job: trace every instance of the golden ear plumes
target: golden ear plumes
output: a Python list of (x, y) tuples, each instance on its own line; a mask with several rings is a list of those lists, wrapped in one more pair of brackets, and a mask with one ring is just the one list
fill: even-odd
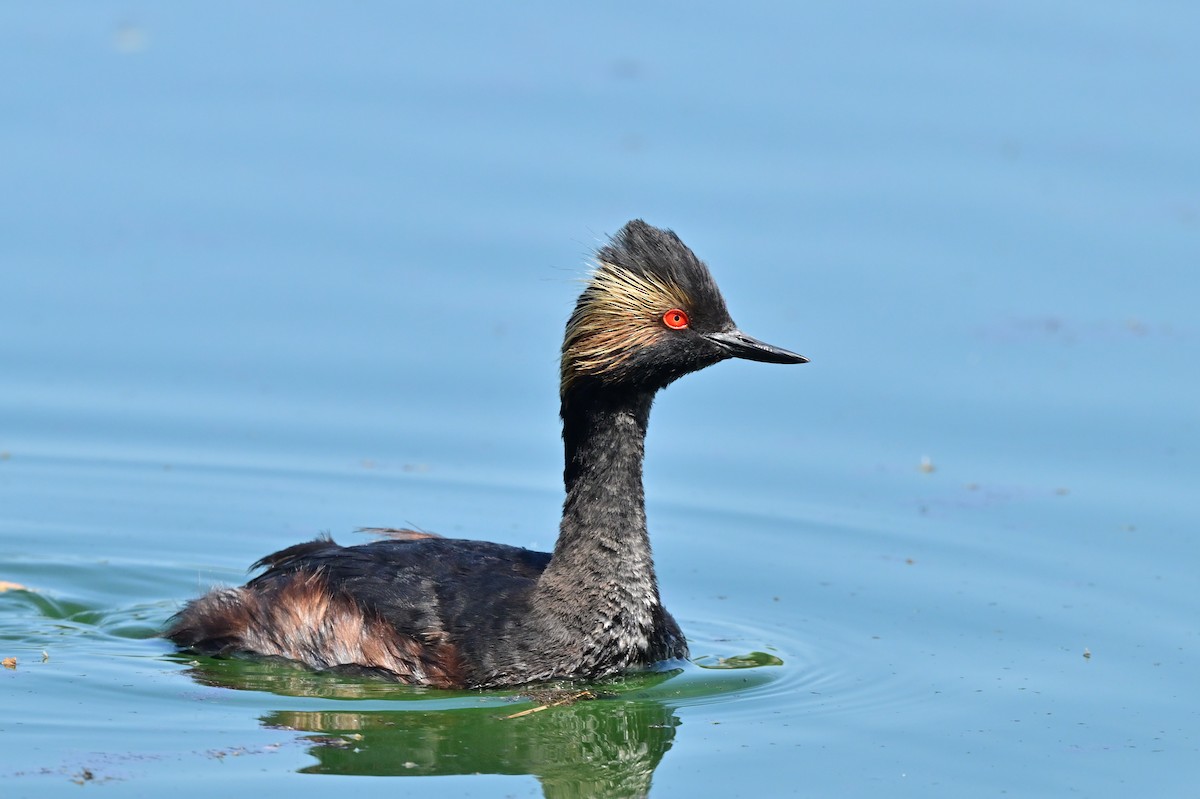
[(576, 378), (583, 375), (605, 375), (616, 371), (636, 351), (650, 346), (666, 332), (661, 320), (664, 313), (672, 308), (690, 309), (691, 300), (681, 288), (647, 272), (628, 270), (611, 263), (601, 261), (592, 275), (589, 284), (581, 295), (567, 326), (562, 356), (561, 390), (565, 392)]

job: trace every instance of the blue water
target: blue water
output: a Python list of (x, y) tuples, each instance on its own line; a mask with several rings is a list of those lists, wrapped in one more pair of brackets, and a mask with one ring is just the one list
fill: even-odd
[[(18, 2), (1, 9), (0, 236), (0, 579), (27, 587), (0, 593), (2, 729), (0, 769), (8, 796), (59, 796), (92, 782), (115, 795), (362, 791), (446, 796), (828, 795), (837, 796), (1193, 796), (1200, 773), (1200, 592), (1196, 592), (1200, 279), (1199, 10), (1186, 3), (949, 4), (496, 6), (258, 4), (230, 10), (192, 2), (139, 8), (101, 2), (54, 7)], [(182, 602), (215, 583), (235, 583), (258, 556), (326, 530), (351, 543), (359, 526), (402, 525), (544, 549), (552, 547), (561, 498), (556, 361), (563, 326), (591, 251), (633, 216), (674, 229), (710, 264), (742, 329), (813, 359), (801, 368), (730, 362), (679, 382), (655, 403), (646, 470), (650, 522), (664, 598), (693, 643), (688, 668), (593, 687), (598, 698), (507, 718), (542, 701), (515, 693), (432, 693), (251, 662), (194, 660), (152, 636)]]

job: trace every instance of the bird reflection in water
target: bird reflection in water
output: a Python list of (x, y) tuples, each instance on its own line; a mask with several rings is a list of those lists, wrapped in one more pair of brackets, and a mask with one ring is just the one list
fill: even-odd
[(679, 721), (672, 706), (648, 694), (680, 671), (647, 673), (593, 686), (586, 693), (596, 698), (569, 701), (583, 693), (578, 686), (542, 689), (535, 694), (433, 690), (315, 673), (282, 663), (208, 659), (192, 663), (191, 676), (204, 685), (271, 692), (279, 695), (347, 699), (391, 700), (397, 710), (354, 710), (276, 710), (260, 718), (264, 727), (298, 732), (316, 763), (300, 769), (300, 773), (375, 776), (530, 775), (538, 779), (546, 797), (640, 797), (648, 794), (654, 771), (673, 742)]

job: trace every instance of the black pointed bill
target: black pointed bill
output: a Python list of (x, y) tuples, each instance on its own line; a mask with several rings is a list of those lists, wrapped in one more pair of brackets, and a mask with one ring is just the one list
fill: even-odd
[(793, 364), (807, 363), (809, 359), (790, 351), (767, 344), (734, 329), (729, 331), (705, 334), (705, 337), (720, 347), (732, 357), (770, 363)]

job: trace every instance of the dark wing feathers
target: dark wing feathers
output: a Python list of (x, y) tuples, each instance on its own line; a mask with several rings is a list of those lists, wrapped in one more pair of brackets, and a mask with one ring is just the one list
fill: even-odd
[(326, 536), (270, 554), (255, 565), (267, 569), (247, 584), (248, 589), (264, 588), (290, 578), (299, 571), (320, 574), (331, 590), (354, 600), (364, 611), (376, 613), (399, 631), (416, 636), (467, 630), (483, 625), (507, 604), (522, 604), (549, 562), (550, 554), (487, 542), (444, 538), (386, 539), (349, 547), (340, 546)]
[(295, 545), (265, 556), (252, 564), (249, 571), (265, 568), (272, 570), (290, 570), (293, 565), (304, 562), (308, 556), (327, 551), (337, 551), (344, 548), (337, 544), (328, 535), (324, 535), (314, 540)]

